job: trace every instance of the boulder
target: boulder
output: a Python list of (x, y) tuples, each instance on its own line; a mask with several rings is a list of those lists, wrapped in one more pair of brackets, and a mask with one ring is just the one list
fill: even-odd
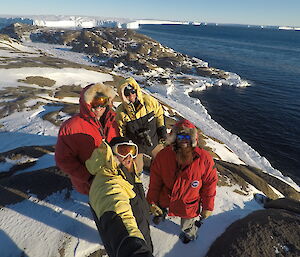
[(300, 221), (300, 216), (288, 211), (279, 209), (270, 209), (266, 210), (260, 210), (252, 213), (246, 217), (233, 223), (226, 230), (211, 246), (205, 257), (260, 257), (283, 256), (296, 257), (300, 256), (300, 231), (299, 227)]

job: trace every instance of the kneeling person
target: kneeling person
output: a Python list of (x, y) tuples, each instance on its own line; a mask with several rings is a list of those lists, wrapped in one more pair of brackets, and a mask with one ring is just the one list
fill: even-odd
[(104, 141), (99, 148), (95, 149), (90, 159), (86, 161), (87, 168), (92, 175), (95, 175), (90, 191), (89, 198), (91, 207), (94, 217), (101, 239), (109, 256), (129, 257), (141, 256), (145, 257), (152, 256), (153, 247), (150, 235), (149, 220), (149, 207), (145, 197), (143, 186), (140, 178), (140, 174), (137, 170), (134, 160), (138, 153), (138, 146), (128, 139), (123, 137), (115, 137), (110, 141), (110, 146)]

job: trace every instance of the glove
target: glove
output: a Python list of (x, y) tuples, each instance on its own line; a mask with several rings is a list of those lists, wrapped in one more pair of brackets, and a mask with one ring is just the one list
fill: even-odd
[(167, 131), (165, 126), (160, 126), (162, 127), (158, 127), (157, 130), (157, 134), (160, 141), (165, 141), (167, 137)]
[(150, 212), (155, 216), (162, 216), (163, 214), (163, 212), (161, 208), (155, 204), (151, 204), (150, 207)]
[(204, 219), (205, 219), (209, 217), (212, 213), (212, 211), (206, 210), (202, 210), (201, 214), (200, 214), (203, 220)]

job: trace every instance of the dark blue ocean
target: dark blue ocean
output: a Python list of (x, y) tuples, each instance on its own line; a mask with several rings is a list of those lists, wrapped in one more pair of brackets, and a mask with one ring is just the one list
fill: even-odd
[(293, 31), (233, 26), (197, 26), (175, 25), (143, 25), (138, 31), (181, 53), (197, 57), (208, 62), (210, 66), (236, 73), (251, 83), (251, 87), (239, 88), (225, 86), (219, 87), (213, 87), (201, 92), (197, 95), (212, 117), (216, 121), (227, 130), (237, 135), (263, 156), (269, 160), (273, 167), (294, 178), (299, 184), (300, 180), (300, 68), (300, 31)]

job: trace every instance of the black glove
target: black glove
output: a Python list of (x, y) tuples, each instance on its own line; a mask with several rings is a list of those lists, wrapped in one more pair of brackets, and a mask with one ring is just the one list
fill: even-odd
[(165, 126), (162, 126), (157, 128), (157, 133), (159, 140), (166, 140), (167, 136), (167, 131)]

